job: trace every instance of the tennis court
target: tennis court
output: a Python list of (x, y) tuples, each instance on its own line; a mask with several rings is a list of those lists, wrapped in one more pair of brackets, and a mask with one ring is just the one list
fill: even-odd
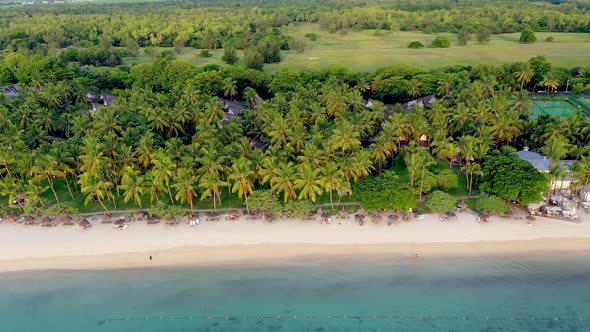
[(562, 97), (542, 98), (537, 97), (533, 97), (532, 100), (531, 110), (533, 118), (544, 115), (554, 115), (566, 117), (574, 113), (578, 109), (582, 110), (587, 111), (580, 102), (577, 98)]

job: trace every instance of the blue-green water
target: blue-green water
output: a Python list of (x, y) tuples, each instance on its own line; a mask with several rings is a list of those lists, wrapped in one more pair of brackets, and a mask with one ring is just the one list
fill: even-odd
[[(590, 305), (590, 261), (585, 257), (555, 257), (491, 260), (420, 260), (416, 263), (373, 259), (279, 263), (271, 265), (118, 270), (112, 271), (43, 271), (0, 274), (0, 330), (9, 332), (28, 331), (60, 332), (71, 331), (408, 331), (590, 331)], [(436, 319), (398, 318), (428, 316)], [(539, 320), (558, 316), (559, 320)], [(150, 319), (127, 319), (145, 317)]]

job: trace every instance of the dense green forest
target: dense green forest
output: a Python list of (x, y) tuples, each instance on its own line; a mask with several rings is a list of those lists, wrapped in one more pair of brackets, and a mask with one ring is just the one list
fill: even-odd
[[(451, 66), (430, 70), (394, 65), (371, 72), (351, 72), (344, 67), (298, 72), (285, 69), (273, 74), (239, 65), (212, 65), (197, 67), (164, 53), (150, 63), (118, 68), (82, 65), (81, 57), (98, 55), (109, 61), (124, 43), (128, 49), (181, 41), (183, 45), (235, 48), (255, 48), (266, 63), (280, 49), (292, 47), (294, 41), (275, 28), (301, 21), (317, 21), (328, 29), (349, 29), (359, 24), (364, 28), (391, 28), (394, 21), (402, 29), (431, 29), (445, 32), (486, 22), (496, 22), (494, 32), (519, 30), (526, 25), (540, 30), (589, 31), (588, 11), (572, 2), (542, 5), (510, 2), (505, 6), (472, 3), (428, 11), (397, 8), (386, 2), (368, 7), (359, 3), (332, 2), (320, 5), (287, 1), (264, 7), (236, 6), (228, 16), (226, 7), (198, 7), (205, 3), (143, 4), (140, 16), (134, 4), (10, 9), (2, 12), (0, 79), (5, 85), (17, 84), (0, 95), (0, 194), (6, 197), (2, 205), (18, 207), (30, 213), (50, 206), (83, 210), (149, 207), (156, 204), (210, 207), (246, 205), (270, 190), (283, 202), (333, 202), (359, 199), (368, 209), (389, 208), (407, 211), (425, 198), (432, 211), (445, 192), (457, 197), (468, 196), (482, 188), (506, 199), (524, 204), (541, 199), (540, 194), (524, 188), (549, 188), (549, 182), (565, 173), (557, 161), (566, 157), (576, 160), (573, 175), (582, 184), (590, 179), (589, 148), (590, 124), (583, 106), (568, 116), (546, 115), (532, 116), (530, 92), (541, 90), (548, 96), (558, 90), (583, 91), (590, 86), (590, 68), (555, 68), (540, 55), (525, 62), (494, 66)], [(525, 175), (531, 172), (510, 154), (524, 146), (541, 152), (553, 161), (549, 176), (532, 176), (512, 185), (510, 193), (486, 175), (486, 169), (522, 168)], [(406, 107), (401, 104), (425, 95), (436, 95), (434, 103)], [(50, 50), (70, 46), (81, 48), (56, 54)], [(333, 9), (343, 11), (336, 21)], [(463, 15), (475, 9), (477, 15)], [(417, 3), (426, 7), (432, 2)]]

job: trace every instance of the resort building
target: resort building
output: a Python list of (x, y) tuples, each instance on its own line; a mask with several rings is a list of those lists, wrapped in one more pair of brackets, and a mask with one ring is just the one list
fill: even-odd
[(92, 92), (88, 92), (86, 96), (86, 101), (90, 103), (91, 108), (87, 109), (80, 109), (81, 114), (93, 114), (99, 110), (99, 109), (111, 107), (112, 103), (116, 100), (116, 96), (107, 93), (103, 93), (97, 94)]
[[(538, 170), (544, 173), (549, 173), (550, 169), (550, 161), (547, 157), (535, 152), (529, 150), (529, 148), (525, 146), (521, 151), (516, 152), (516, 154), (520, 159), (525, 160), (529, 162)], [(561, 160), (560, 163), (562, 168), (565, 172), (565, 176), (557, 178), (555, 182), (551, 184), (551, 189), (555, 190), (564, 189), (569, 189), (572, 183), (572, 179), (569, 173), (574, 162), (574, 160)]]

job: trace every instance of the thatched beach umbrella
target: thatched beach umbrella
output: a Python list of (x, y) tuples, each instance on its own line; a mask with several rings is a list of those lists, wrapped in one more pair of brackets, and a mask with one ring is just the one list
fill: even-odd
[(126, 223), (126, 220), (124, 219), (118, 219), (113, 222), (115, 226), (116, 225), (122, 225)]
[(110, 223), (112, 221), (111, 218), (111, 214), (107, 213), (104, 213), (104, 214), (100, 216), (100, 219), (101, 223)]
[(365, 217), (365, 215), (361, 214), (355, 214), (354, 216), (355, 220), (362, 221)]
[(28, 216), (23, 218), (22, 219), (22, 223), (26, 225), (34, 225), (36, 224), (35, 219), (34, 217)]
[(176, 218), (172, 217), (165, 217), (161, 219), (163, 220), (161, 221), (165, 221), (163, 222), (169, 225), (173, 225), (177, 223)]
[(466, 209), (468, 208), (468, 204), (463, 201), (458, 204), (457, 205), (458, 208), (462, 209)]
[(160, 222), (161, 217), (156, 215), (151, 215), (153, 216), (148, 216), (146, 219), (148, 224), (156, 224)]
[(48, 227), (49, 226), (54, 226), (53, 221), (52, 219), (46, 216), (42, 218), (40, 222), (42, 226)]
[(144, 211), (140, 210), (133, 213), (133, 218), (137, 220), (140, 220), (144, 218), (145, 216)]
[(16, 213), (13, 212), (8, 215), (8, 216), (3, 219), (6, 221), (17, 222), (20, 217), (20, 215)]
[(78, 220), (79, 225), (82, 229), (86, 229), (90, 227), (91, 227), (91, 225), (89, 221), (85, 218), (84, 217), (80, 217)]
[(349, 212), (345, 209), (343, 208), (338, 211), (338, 215), (343, 218), (348, 216), (349, 214)]
[(444, 214), (446, 215), (445, 216), (448, 218), (455, 218), (458, 216), (453, 212), (448, 212)]
[(372, 221), (376, 223), (382, 220), (382, 216), (379, 214), (375, 214), (371, 215), (371, 217)]
[(64, 215), (60, 217), (59, 221), (64, 225), (74, 225), (74, 223), (73, 218), (69, 215)]

